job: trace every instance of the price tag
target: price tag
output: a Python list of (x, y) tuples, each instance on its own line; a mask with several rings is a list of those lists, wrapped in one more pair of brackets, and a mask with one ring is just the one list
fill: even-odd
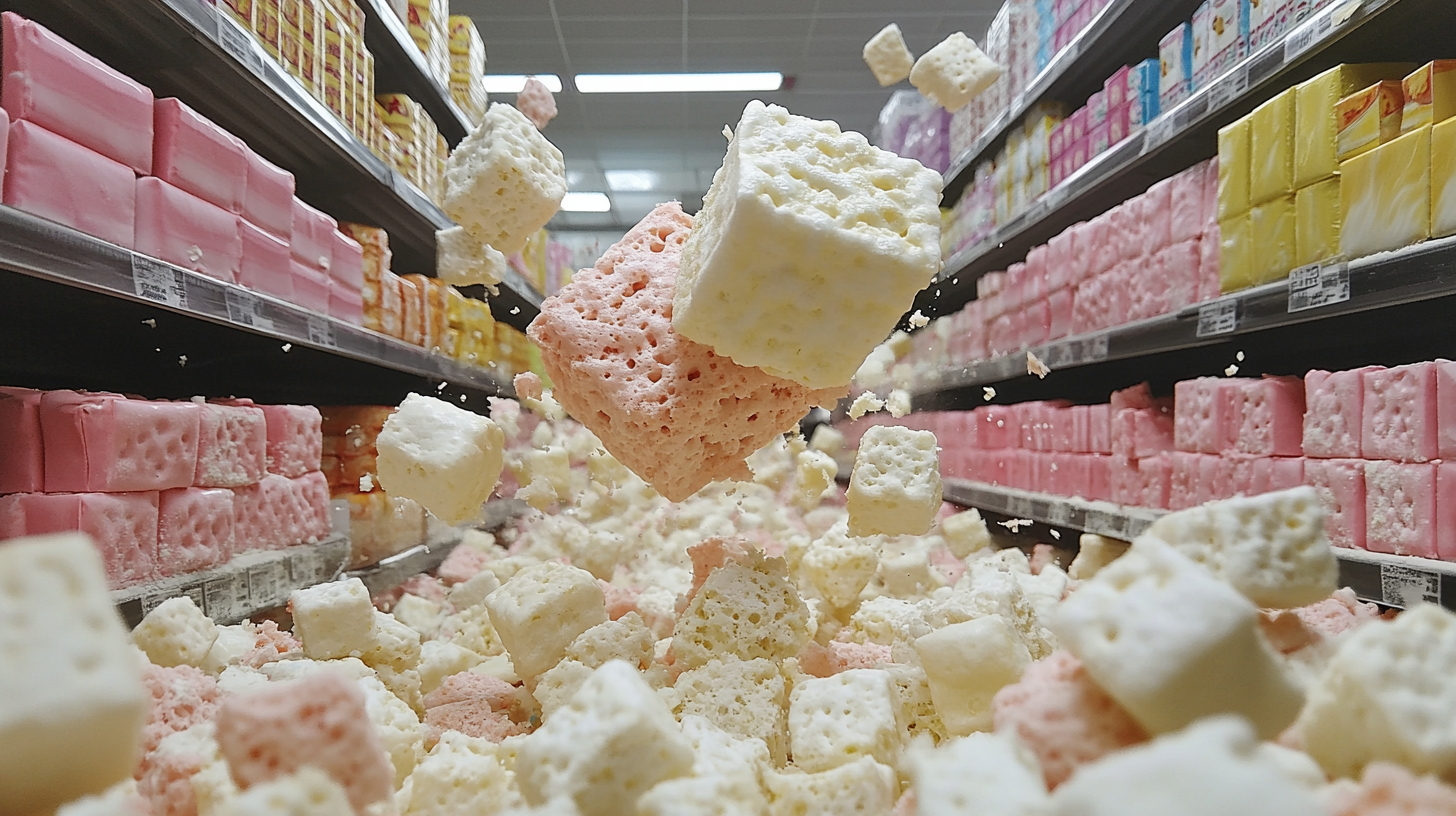
[(187, 308), (186, 292), (179, 271), (161, 261), (144, 255), (132, 253), (132, 270), (135, 293), (140, 297), (175, 308)]
[(329, 348), (337, 348), (333, 326), (327, 319), (317, 316), (309, 315), (307, 319), (307, 325), (309, 342)]
[(1352, 0), (1328, 13), (1319, 14), (1288, 34), (1285, 39), (1284, 58), (1286, 63), (1291, 62), (1323, 40), (1337, 27), (1349, 21), (1362, 6), (1364, 0)]
[(234, 289), (226, 289), (225, 298), (229, 319), (235, 323), (270, 331), (275, 329), (273, 321), (262, 314), (262, 301), (251, 293)]
[(1067, 501), (1054, 501), (1049, 504), (1047, 522), (1052, 525), (1057, 526), (1067, 526), (1071, 524), (1072, 518), (1072, 507)]
[(206, 603), (206, 596), (203, 586), (199, 584), (187, 587), (181, 594), (192, 599), (196, 606), (205, 614), (209, 613), (209, 609)]
[(1084, 342), (1084, 357), (1087, 362), (1095, 362), (1104, 360), (1108, 357), (1110, 337), (1108, 333), (1100, 333)]
[(1289, 294), (1287, 312), (1292, 313), (1348, 301), (1350, 297), (1350, 284), (1347, 264), (1339, 263), (1328, 266), (1316, 263), (1295, 270), (1289, 274)]
[(1246, 65), (1239, 65), (1210, 86), (1207, 93), (1207, 107), (1211, 110), (1220, 108), (1244, 94), (1247, 89), (1248, 81), (1248, 71)]
[(227, 576), (206, 582), (202, 587), (207, 609), (213, 618), (230, 618), (235, 610), (239, 594), (235, 590), (235, 576)]
[(255, 75), (260, 75), (263, 70), (263, 61), (251, 34), (244, 30), (224, 13), (217, 13), (218, 26), (217, 40), (222, 49)]
[(1145, 129), (1144, 141), (1142, 149), (1144, 153), (1150, 152), (1170, 140), (1178, 130), (1171, 111), (1167, 114), (1161, 115), (1148, 124)]
[(250, 595), (249, 604), (257, 609), (277, 602), (281, 593), (280, 587), (281, 581), (281, 565), (277, 563), (266, 563), (249, 568), (248, 573), (249, 591)]
[(1407, 608), (1423, 601), (1440, 604), (1441, 600), (1441, 588), (1440, 575), (1434, 572), (1397, 565), (1382, 563), (1380, 570), (1382, 601), (1388, 605)]
[(1196, 333), (1196, 337), (1207, 337), (1231, 333), (1237, 328), (1237, 300), (1231, 298), (1203, 304), (1199, 306), (1199, 318)]

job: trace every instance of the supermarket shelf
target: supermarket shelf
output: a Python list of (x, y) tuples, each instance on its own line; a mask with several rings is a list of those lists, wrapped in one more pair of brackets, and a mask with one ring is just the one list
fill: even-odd
[(1012, 126), (1019, 125), (1027, 110), (1041, 101), (1060, 101), (1074, 109), (1103, 87), (1103, 82), (1121, 67), (1157, 55), (1159, 40), (1181, 22), (1191, 19), (1199, 4), (1196, 0), (1112, 0), (1085, 29), (1044, 68), (970, 146), (955, 157), (945, 175), (945, 201), (955, 201), (972, 178), (974, 165), (999, 150)]
[(180, 576), (113, 592), (113, 600), (128, 627), (135, 627), (147, 613), (167, 599), (184, 595), (190, 596), (201, 610), (218, 624), (234, 624), (265, 610), (286, 604), (293, 590), (332, 580), (340, 575), (351, 553), (348, 535), (338, 534), (312, 545), (302, 545), (280, 550), (246, 552), (233, 557), (226, 565), (212, 570)]
[[(1055, 372), (1118, 360), (1144, 358), (1179, 350), (1225, 343), (1256, 332), (1302, 325), (1358, 313), (1391, 308), (1456, 295), (1456, 237), (1421, 243), (1394, 253), (1385, 253), (1349, 262), (1335, 262), (1297, 272), (1290, 278), (1188, 307), (1176, 313), (1056, 341), (1030, 349)], [(916, 389), (915, 398), (922, 401), (958, 389), (987, 386), (1027, 377), (1025, 352), (1018, 352), (944, 371)], [(1332, 327), (1328, 346), (1336, 346), (1343, 326)], [(1331, 303), (1311, 305), (1313, 292)], [(1376, 339), (1352, 338), (1366, 345)], [(1392, 330), (1387, 335), (1399, 335), (1403, 330)]]
[[(218, 362), (230, 370), (220, 371), (221, 394), (239, 393), (264, 399), (283, 380), (296, 380), (296, 387), (284, 398), (327, 403), (349, 395), (323, 392), (331, 381), (356, 372), (342, 368), (336, 376), (319, 379), (314, 368), (291, 370), (308, 362), (305, 349), (323, 353), (326, 361), (342, 358), (364, 364), (357, 370), (378, 379), (386, 370), (409, 375), (406, 387), (391, 400), (396, 403), (409, 389), (430, 391), (443, 382), (451, 395), (463, 394), (480, 402), (489, 396), (514, 394), (509, 384), (487, 371), (333, 318), (153, 259), (9, 207), (0, 206), (0, 269), (19, 274), (0, 277), (0, 313), (6, 313), (6, 341), (0, 344), (0, 372), (10, 373), (27, 364), (36, 366), (36, 373), (65, 377), (63, 342), (89, 330), (102, 330), (103, 339), (89, 351), (103, 358), (108, 351), (124, 352), (125, 335), (104, 323), (100, 310), (78, 309), (80, 293), (55, 298), (35, 297), (36, 288), (19, 279), (28, 277), (104, 295), (103, 301), (126, 301), (144, 307), (145, 317), (135, 318), (135, 307), (125, 310), (126, 332), (142, 334), (141, 343), (166, 342), (140, 322), (170, 312), (223, 327), (224, 331), (193, 337), (177, 350), (192, 357), (194, 373), (211, 352), (241, 353), (247, 347), (244, 336), (257, 336), (269, 354), (259, 374), (264, 392), (250, 390), (237, 359)], [(58, 332), (46, 310), (58, 303), (70, 332)], [(186, 371), (170, 356), (165, 368)], [(41, 341), (40, 350), (26, 350), (25, 343)], [(116, 390), (142, 390), (140, 382)], [(88, 384), (60, 382), (45, 387)]]
[[(461, 542), (459, 535), (451, 535), (410, 549), (382, 560), (373, 565), (345, 573), (347, 577), (360, 577), (373, 595), (388, 590), (411, 576), (436, 569)], [(523, 500), (493, 500), (486, 505), (483, 519), (474, 525), (476, 529), (492, 531), (503, 527), (530, 510)]]
[(365, 44), (375, 60), (375, 93), (405, 93), (425, 108), (448, 143), (454, 148), (473, 127), (464, 113), (456, 104), (447, 87), (430, 74), (423, 55), (412, 39), (405, 24), (389, 7), (387, 0), (357, 0), (366, 17)]
[(1079, 221), (1091, 218), (1146, 190), (1151, 185), (1216, 154), (1217, 131), (1287, 87), (1343, 62), (1406, 60), (1420, 62), (1443, 54), (1438, 32), (1456, 27), (1456, 4), (1423, 2), (1419, 0), (1338, 0), (1289, 32), (1284, 38), (1249, 56), (1186, 100), (1093, 160), (1009, 222), (998, 227), (989, 237), (946, 258), (943, 272), (917, 298), (913, 308), (931, 317), (952, 313), (975, 297), (975, 282), (981, 275), (1023, 259), (1030, 248), (1047, 240)]
[[(1130, 541), (1146, 530), (1164, 511), (1120, 506), (1109, 503), (1054, 496), (959, 479), (946, 479), (944, 487), (945, 501), (1013, 519), (1029, 520), (1055, 529), (1090, 533)], [(1434, 602), (1456, 611), (1456, 564), (1409, 556), (1401, 556), (1357, 550), (1335, 549), (1340, 568), (1339, 585), (1350, 587), (1363, 600), (1401, 608), (1423, 601)]]

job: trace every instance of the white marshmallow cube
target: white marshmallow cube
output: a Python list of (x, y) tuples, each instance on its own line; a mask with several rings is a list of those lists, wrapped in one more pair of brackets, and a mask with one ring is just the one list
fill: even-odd
[(880, 669), (851, 669), (826, 678), (808, 678), (796, 685), (791, 694), (788, 720), (791, 751), (796, 766), (811, 773), (832, 769), (866, 755), (888, 765), (897, 765), (902, 747), (898, 695), (894, 681), (888, 672)]
[(951, 113), (958, 110), (990, 87), (1002, 74), (1002, 67), (989, 58), (976, 44), (962, 32), (955, 32), (922, 56), (915, 63), (910, 74), (911, 83), (925, 96)]
[(909, 77), (915, 61), (913, 54), (907, 48), (900, 30), (897, 24), (891, 23), (880, 31), (866, 43), (863, 49), (863, 58), (881, 86), (886, 87), (893, 85)]
[(852, 536), (887, 535), (924, 535), (934, 523), (942, 501), (942, 486), (939, 469), (937, 441), (934, 433), (895, 426), (875, 426), (866, 431), (861, 441), (847, 494), (848, 530)]
[(507, 256), (523, 250), (530, 235), (544, 226), (556, 212), (567, 190), (563, 157), (559, 149), (549, 142), (524, 115), (510, 105), (492, 103), (483, 120), (451, 153), (446, 163), (445, 190), (441, 209), (478, 240)]
[(504, 432), (492, 420), (431, 397), (410, 393), (386, 422), (377, 438), (377, 467), (379, 484), (392, 495), (413, 499), (447, 524), (455, 524), (477, 517), (484, 502), (488, 500), (498, 481), (503, 465)]
[(926, 673), (933, 701), (947, 731), (952, 735), (963, 736), (976, 731), (989, 731), (992, 726), (992, 699), (1002, 687), (1018, 681), (1031, 660), (1031, 655), (1010, 621), (997, 613), (942, 627), (915, 640), (914, 648)]
[(581, 569), (551, 561), (524, 568), (484, 600), (490, 620), (509, 655), (515, 671), (523, 678), (534, 678), (556, 665), (565, 655), (568, 646), (585, 631), (608, 620), (603, 590), (591, 574)]
[(437, 278), (444, 283), (454, 286), (464, 286), (476, 284), (495, 286), (501, 283), (508, 267), (506, 257), (493, 247), (478, 240), (463, 227), (458, 225), (436, 232), (437, 254)]
[(359, 578), (351, 578), (344, 581), (330, 582), (292, 591), (290, 598), (290, 607), (294, 620), (294, 632), (302, 642), (305, 656), (316, 661), (364, 655), (375, 646), (375, 612), (368, 590)]
[(943, 742), (938, 747), (919, 746), (910, 754), (910, 768), (919, 812), (927, 814), (983, 814), (987, 816), (1040, 816), (1047, 804), (1048, 794), (1042, 771), (1035, 757), (1013, 733), (975, 733)]
[(164, 601), (145, 616), (132, 633), (133, 641), (145, 652), (152, 663), (165, 667), (184, 665), (202, 667), (219, 636), (219, 628), (197, 606), (189, 596), (178, 596)]

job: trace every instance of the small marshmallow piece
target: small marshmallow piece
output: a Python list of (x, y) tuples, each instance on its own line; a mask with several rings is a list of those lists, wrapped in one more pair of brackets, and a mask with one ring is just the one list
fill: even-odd
[(882, 669), (853, 669), (825, 678), (809, 678), (796, 684), (791, 695), (788, 724), (792, 756), (796, 766), (810, 773), (820, 772), (844, 765), (862, 756), (869, 756), (892, 767), (897, 764), (902, 750), (898, 695), (891, 675)]
[(604, 594), (596, 579), (585, 570), (555, 562), (545, 562), (524, 568), (484, 600), (490, 620), (510, 656), (515, 671), (523, 678), (533, 678), (551, 668), (564, 657), (568, 646), (585, 631), (608, 620)]
[(951, 113), (960, 109), (993, 84), (1002, 75), (1002, 68), (988, 57), (976, 44), (962, 32), (955, 32), (918, 59), (910, 74), (911, 83), (925, 96)]
[(940, 523), (941, 532), (947, 546), (955, 557), (962, 560), (974, 553), (992, 546), (989, 529), (977, 510), (973, 508), (942, 519)]
[(730, 563), (713, 569), (675, 624), (672, 646), (673, 655), (688, 669), (703, 666), (712, 660), (735, 656), (743, 660), (762, 658), (778, 661), (797, 654), (813, 635), (809, 629), (810, 611), (788, 579), (787, 566), (783, 558), (766, 558), (754, 551), (748, 564)]
[(942, 487), (939, 470), (937, 441), (934, 433), (893, 426), (876, 426), (867, 430), (861, 441), (847, 495), (849, 534), (855, 536), (884, 535), (923, 535), (930, 531), (942, 501)]
[(89, 537), (76, 533), (16, 539), (0, 544), (0, 650), (4, 655), (0, 684), (0, 813), (49, 813), (62, 804), (82, 796), (99, 793), (130, 776), (135, 768), (150, 696), (143, 682), (140, 662), (113, 607), (101, 558)]
[(1063, 601), (1051, 616), (1048, 626), (1066, 648), (1083, 661), (1089, 675), (1153, 735), (1177, 730), (1202, 717), (1227, 712), (1248, 716), (1263, 737), (1273, 738), (1295, 719), (1302, 702), (1300, 690), (1293, 686), (1259, 631), (1257, 609), (1235, 590), (1168, 545), (1145, 535), (1123, 556)]
[(898, 24), (891, 23), (880, 31), (866, 43), (863, 49), (863, 58), (882, 87), (888, 87), (904, 80), (909, 77), (915, 61), (914, 55), (907, 48)]
[[(495, 745), (483, 739), (470, 737), (457, 731), (446, 731), (430, 753), (416, 766), (408, 781), (409, 794), (407, 803), (401, 803), (401, 816), (457, 816), (470, 813), (499, 813), (502, 806), (520, 805), (520, 795), (512, 788), (510, 775), (501, 762)], [(398, 799), (405, 799), (402, 791)]]
[(364, 655), (375, 647), (375, 613), (368, 590), (359, 578), (343, 580), (292, 591), (289, 604), (294, 620), (294, 632), (302, 642), (305, 656), (316, 661)]
[(992, 702), (997, 692), (1005, 686), (1016, 682), (1031, 662), (1031, 655), (1010, 622), (1000, 615), (993, 614), (940, 628), (915, 640), (914, 647), (927, 676), (933, 701), (949, 733), (958, 736), (991, 729), (993, 722)]
[(871, 392), (865, 391), (853, 400), (848, 412), (851, 419), (858, 419), (868, 413), (875, 413), (883, 409), (886, 405), (885, 401), (879, 399)]
[(528, 77), (521, 92), (516, 97), (516, 108), (530, 120), (539, 131), (557, 116), (558, 110), (554, 97), (545, 84), (533, 77)]
[(798, 453), (795, 458), (796, 466), (796, 476), (794, 501), (797, 506), (806, 511), (815, 508), (833, 484), (838, 472), (838, 466), (835, 460), (828, 454), (818, 450), (806, 450)]
[(556, 796), (570, 796), (585, 816), (610, 816), (635, 812), (636, 799), (660, 781), (690, 774), (694, 759), (693, 750), (666, 706), (633, 666), (621, 661), (610, 661), (594, 672), (566, 707), (557, 710), (548, 721), (520, 745), (514, 767), (521, 790), (529, 804), (539, 805)]
[(730, 657), (722, 660), (711, 660), (704, 666), (683, 672), (674, 683), (674, 715), (686, 726), (690, 720), (699, 719), (740, 739), (761, 742), (776, 765), (782, 765), (786, 759), (788, 747), (784, 738), (788, 734), (786, 681), (775, 662), (765, 659), (741, 660)]
[(504, 433), (493, 421), (434, 398), (411, 393), (385, 422), (376, 442), (378, 450), (377, 473), (380, 486), (394, 496), (413, 499), (446, 523), (455, 524), (475, 518), (497, 484), (503, 465)]
[(217, 816), (353, 816), (354, 812), (343, 789), (326, 775), (311, 767), (303, 767), (293, 774), (254, 786), (236, 797), (225, 801), (216, 812)]
[(1293, 608), (1321, 601), (1336, 589), (1339, 566), (1324, 531), (1324, 513), (1314, 487), (1302, 487), (1250, 497), (1239, 497), (1173, 513), (1159, 518), (1145, 534), (1169, 544), (1233, 586), (1258, 606), (1272, 608)]
[(493, 573), (487, 570), (483, 570), (467, 580), (452, 587), (448, 594), (448, 599), (458, 609), (466, 609), (481, 602), (501, 585), (498, 577)]
[(546, 140), (526, 116), (508, 104), (492, 103), (482, 122), (452, 151), (447, 161), (442, 209), (480, 242), (493, 247), (505, 256), (524, 250), (528, 237), (553, 217), (567, 190), (563, 157), (559, 149)]
[(219, 629), (196, 605), (189, 596), (179, 596), (165, 601), (147, 614), (133, 631), (133, 641), (145, 652), (152, 663), (167, 668), (183, 665), (201, 667), (219, 636)]
[(977, 733), (947, 741), (935, 748), (919, 745), (910, 755), (911, 776), (919, 814), (984, 814), (988, 816), (1037, 816), (1043, 812), (1048, 800), (1047, 789), (1035, 756), (1013, 735)]
[(867, 756), (819, 773), (777, 772), (771, 771), (765, 774), (765, 785), (770, 795), (769, 816), (844, 816), (848, 814), (889, 814), (899, 792), (895, 770)]
[(436, 232), (437, 252), (437, 278), (443, 283), (457, 287), (478, 284), (495, 286), (501, 283), (508, 267), (507, 258), (494, 248), (478, 240), (463, 227), (458, 225)]
[(1075, 580), (1088, 580), (1126, 553), (1131, 545), (1127, 542), (1094, 534), (1082, 534), (1079, 539), (1079, 550), (1068, 570), (1068, 576)]
[(832, 457), (836, 457), (845, 449), (845, 435), (830, 425), (824, 424), (816, 427), (809, 442), (809, 448), (826, 454)]
[(1237, 813), (1241, 816), (1321, 816), (1325, 813), (1311, 793), (1262, 757), (1260, 745), (1248, 724), (1235, 718), (1221, 717), (1203, 721), (1177, 734), (1166, 736), (1144, 746), (1132, 747), (1086, 767), (1054, 792), (1047, 816), (1220, 816)]
[(895, 389), (888, 394), (885, 404), (886, 410), (895, 418), (901, 418), (912, 412), (912, 401), (909, 393), (901, 389)]
[(855, 538), (848, 535), (845, 522), (839, 521), (822, 536), (812, 542), (804, 553), (798, 571), (800, 580), (812, 585), (831, 606), (841, 609), (851, 607), (865, 587), (874, 576), (879, 565), (878, 539), (872, 538)]
[(860, 133), (842, 132), (836, 123), (791, 115), (787, 110), (755, 100), (748, 104), (682, 254), (671, 318), (676, 331), (743, 365), (817, 389), (846, 387), (870, 351), (890, 333), (918, 291), (927, 286), (940, 267), (938, 198), (943, 181), (938, 173), (870, 145)]
[(1449, 715), (1456, 703), (1456, 616), (1436, 605), (1422, 604), (1401, 614), (1395, 621), (1370, 623), (1345, 636), (1327, 667), (1309, 692), (1309, 701), (1297, 724), (1308, 752), (1330, 776), (1357, 776), (1363, 767), (1374, 761), (1396, 762), (1417, 773), (1434, 773), (1449, 781), (1456, 779), (1456, 724)]

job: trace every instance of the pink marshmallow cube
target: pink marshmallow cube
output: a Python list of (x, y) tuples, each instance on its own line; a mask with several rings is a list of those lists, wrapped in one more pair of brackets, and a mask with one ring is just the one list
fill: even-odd
[(1221, 284), (1219, 274), (1221, 259), (1221, 233), (1218, 225), (1216, 221), (1211, 225), (1206, 225), (1203, 235), (1199, 241), (1199, 279), (1198, 298), (1200, 302), (1218, 297), (1221, 292)]
[(293, 174), (276, 166), (252, 151), (248, 149), (246, 187), (242, 215), (250, 223), (287, 243), (291, 241), (293, 229), (293, 201), (295, 193), (295, 178)]
[(1144, 224), (1142, 238), (1142, 255), (1147, 256), (1154, 256), (1174, 243), (1171, 229), (1173, 180), (1165, 179), (1153, 185), (1143, 196), (1143, 208)]
[(337, 222), (326, 214), (295, 198), (293, 202), (293, 228), (291, 243), (293, 257), (310, 269), (326, 273), (331, 263), (333, 248), (333, 236), (337, 229)]
[(1367, 502), (1365, 480), (1365, 462), (1354, 459), (1306, 459), (1304, 467), (1304, 482), (1313, 487), (1325, 512), (1324, 528), (1327, 536), (1333, 546), (1366, 550), (1366, 518)]
[(363, 251), (360, 244), (336, 229), (332, 236), (331, 258), (328, 270), (330, 279), (352, 289), (361, 290), (364, 284), (363, 261)]
[(1112, 209), (1110, 215), (1108, 238), (1114, 258), (1112, 266), (1122, 262), (1135, 260), (1140, 256), (1142, 247), (1142, 220), (1140, 211), (1141, 207), (1139, 199), (1133, 198)]
[(47, 492), (125, 492), (158, 490), (191, 485), (198, 451), (199, 411), (197, 404), (130, 400), (115, 395), (53, 391), (44, 393), (39, 406), (45, 458), (45, 488)]
[(1456, 462), (1442, 462), (1437, 465), (1437, 485), (1435, 534), (1436, 538), (1436, 558), (1447, 561), (1456, 561)]
[(1372, 551), (1432, 558), (1436, 558), (1436, 497), (1437, 465), (1427, 463), (1414, 464), (1382, 461), (1366, 462), (1366, 547)]
[[(154, 96), (148, 88), (115, 71), (38, 24), (10, 12), (3, 13), (3, 29), (3, 82), (0, 87), (5, 109), (12, 119), (29, 121), (129, 168), (136, 174), (152, 173), (153, 123)], [(103, 206), (99, 202), (82, 198), (86, 206)]]
[(1260, 475), (1258, 463), (1268, 459), (1263, 457), (1253, 457), (1241, 454), (1231, 453), (1222, 456), (1230, 462), (1231, 474), (1230, 486), (1231, 495), (1254, 495), (1262, 491), (1256, 490), (1256, 484), (1260, 481), (1261, 475), (1264, 484), (1268, 483), (1268, 470), (1266, 466)]
[(1137, 263), (1124, 264), (1123, 271), (1124, 290), (1127, 301), (1125, 319), (1129, 322), (1155, 317), (1169, 312), (1169, 281), (1164, 269), (1161, 253), (1142, 257)]
[(1047, 291), (1053, 291), (1067, 287), (1071, 282), (1071, 272), (1073, 249), (1073, 236), (1071, 230), (1066, 230), (1051, 238), (1048, 243), (1044, 263)]
[(1112, 485), (1112, 464), (1114, 457), (1106, 455), (1088, 455), (1089, 480), (1085, 497), (1092, 500), (1098, 500), (1111, 501), (1113, 496)]
[(25, 494), (0, 495), (0, 542), (14, 538), (18, 538), (27, 535), (24, 508), (21, 502), (21, 497)]
[(1174, 448), (1174, 422), (1173, 415), (1158, 408), (1124, 409), (1116, 412), (1112, 417), (1111, 446), (1113, 454), (1131, 459), (1142, 459)]
[(23, 388), (0, 387), (0, 494), (44, 491), (44, 463), (40, 417), (40, 403), (44, 392)]
[(157, 178), (145, 177), (136, 181), (136, 251), (229, 283), (237, 282), (243, 254), (242, 232), (238, 216)]
[(1206, 219), (1203, 209), (1204, 187), (1204, 165), (1200, 164), (1171, 178), (1169, 194), (1169, 210), (1170, 242), (1174, 244), (1196, 240), (1201, 235)]
[(1437, 385), (1437, 416), (1439, 424), (1438, 439), (1438, 451), (1440, 458), (1456, 460), (1456, 363), (1444, 360), (1435, 361)]
[(230, 212), (241, 215), (246, 195), (248, 172), (248, 148), (243, 142), (175, 98), (164, 98), (155, 101), (154, 122), (153, 176)]
[(1275, 492), (1290, 489), (1304, 484), (1304, 469), (1306, 462), (1304, 457), (1276, 457), (1260, 458), (1255, 460), (1255, 480), (1254, 493)]
[(322, 450), (321, 414), (316, 407), (292, 405), (266, 405), (260, 406), (266, 418), (267, 444), (267, 472), (295, 478), (320, 469)]
[(1195, 453), (1220, 453), (1226, 435), (1224, 428), (1227, 423), (1227, 401), (1223, 394), (1230, 381), (1218, 378), (1206, 377), (1181, 381), (1175, 384), (1174, 439), (1177, 450)]
[(235, 780), (243, 789), (292, 773), (307, 765), (326, 773), (344, 789), (356, 813), (393, 796), (394, 771), (367, 712), (364, 695), (351, 678), (332, 671), (320, 671), (296, 681), (269, 684), (242, 694), (224, 696), (216, 717), (216, 740)]
[(1377, 366), (1332, 373), (1313, 369), (1305, 375), (1306, 410), (1304, 420), (1302, 448), (1306, 456), (1324, 458), (1348, 458), (1357, 459), (1361, 457), (1361, 429), (1363, 409), (1363, 373), (1379, 369)]
[(292, 543), (315, 543), (329, 535), (331, 528), (329, 516), (330, 500), (330, 490), (327, 479), (321, 471), (314, 471), (290, 480), (290, 487), (292, 498), (291, 508), (296, 517), (299, 533), (298, 540)]
[(1424, 463), (1439, 456), (1437, 393), (1437, 365), (1429, 361), (1387, 369), (1364, 370), (1361, 375), (1363, 390), (1361, 451), (1365, 458)]
[(1141, 493), (1141, 479), (1138, 473), (1136, 461), (1115, 454), (1110, 457), (1109, 466), (1110, 489), (1111, 493), (1110, 500), (1115, 503), (1127, 506), (1135, 506), (1140, 499)]
[(25, 520), (25, 535), (79, 531), (90, 535), (101, 554), (110, 587), (115, 590), (155, 580), (160, 575), (158, 561), (159, 497), (156, 491), (125, 493), (37, 493), (19, 494), (17, 498)]
[(1048, 325), (1046, 336), (1048, 341), (1058, 340), (1073, 335), (1074, 307), (1072, 289), (1062, 288), (1051, 293), (1047, 300), (1047, 311)]
[[(1114, 414), (1121, 410), (1128, 409), (1139, 409), (1159, 407), (1160, 401), (1153, 398), (1149, 383), (1145, 381), (1138, 384), (1112, 392), (1109, 398), (1110, 411)], [(1171, 409), (1173, 405), (1169, 404), (1165, 407)]]
[(1071, 453), (1054, 454), (1054, 463), (1056, 467), (1054, 483), (1054, 493), (1065, 496), (1087, 496), (1091, 481), (1091, 457), (1085, 454)]
[(1112, 211), (1101, 215), (1089, 222), (1092, 229), (1091, 257), (1087, 275), (1088, 279), (1100, 276), (1110, 271), (1121, 259), (1122, 244), (1120, 239), (1115, 238), (1114, 221)]
[(297, 541), (285, 541), (290, 529), (288, 517), (292, 508), (293, 487), (291, 479), (275, 474), (265, 474), (258, 483), (233, 489), (234, 539), (234, 552), (241, 552), (262, 549), (277, 549), (292, 545)]
[(131, 168), (29, 121), (17, 119), (9, 127), (3, 196), (3, 203), (126, 248), (133, 248), (135, 242), (136, 178)]
[(1047, 279), (1049, 273), (1047, 268), (1049, 249), (1047, 245), (1038, 245), (1029, 250), (1025, 264), (1025, 278), (1024, 303), (1033, 303), (1044, 299), (1048, 290)]
[(355, 325), (363, 326), (363, 298), (362, 293), (359, 289), (350, 287), (335, 280), (329, 280), (329, 305), (328, 314), (333, 317)]
[(197, 402), (200, 416), (197, 463), (192, 485), (198, 487), (240, 487), (259, 482), (266, 470), (267, 433), (265, 416), (262, 410), (254, 406), (232, 405)]
[(1092, 261), (1095, 230), (1088, 222), (1081, 222), (1070, 227), (1067, 231), (1071, 236), (1066, 283), (1069, 287), (1073, 287), (1088, 277)]
[(1166, 280), (1166, 297), (1165, 312), (1174, 312), (1199, 301), (1200, 272), (1200, 246), (1196, 239), (1188, 241), (1178, 242), (1162, 250), (1157, 256), (1163, 274)]
[(1137, 466), (1139, 489), (1134, 504), (1144, 507), (1160, 509), (1167, 509), (1170, 499), (1171, 477), (1171, 461), (1165, 453), (1154, 456), (1138, 459)]
[(159, 571), (163, 578), (205, 570), (227, 563), (233, 552), (233, 493), (226, 489), (188, 487), (161, 491), (160, 495), (158, 537)]
[(1018, 429), (1015, 425), (1014, 413), (1006, 406), (981, 406), (972, 411), (976, 418), (977, 436), (980, 446), (985, 449), (999, 449), (1013, 447), (1017, 444)]
[(1186, 509), (1196, 505), (1197, 485), (1199, 474), (1199, 454), (1175, 451), (1164, 454), (1169, 460), (1169, 483), (1168, 510)]
[(1239, 452), (1259, 456), (1298, 456), (1302, 452), (1305, 388), (1301, 378), (1266, 376), (1259, 379), (1238, 380), (1239, 387), (1224, 390), (1229, 406), (1228, 420), (1231, 429), (1235, 428), (1233, 449)]
[(8, 147), (10, 124), (10, 118), (3, 108), (0, 108), (0, 193), (3, 193), (4, 173), (3, 168), (7, 165), (5, 164), (8, 151)]
[(293, 303), (320, 314), (328, 314), (330, 303), (330, 280), (325, 272), (311, 268), (294, 257), (290, 263), (292, 273)]
[(1111, 442), (1111, 418), (1110, 405), (1104, 403), (1087, 406), (1088, 448), (1091, 453), (1108, 454), (1112, 453)]
[(287, 243), (244, 220), (239, 222), (242, 251), (237, 282), (251, 289), (291, 302), (294, 298), (294, 282), (290, 249)]

